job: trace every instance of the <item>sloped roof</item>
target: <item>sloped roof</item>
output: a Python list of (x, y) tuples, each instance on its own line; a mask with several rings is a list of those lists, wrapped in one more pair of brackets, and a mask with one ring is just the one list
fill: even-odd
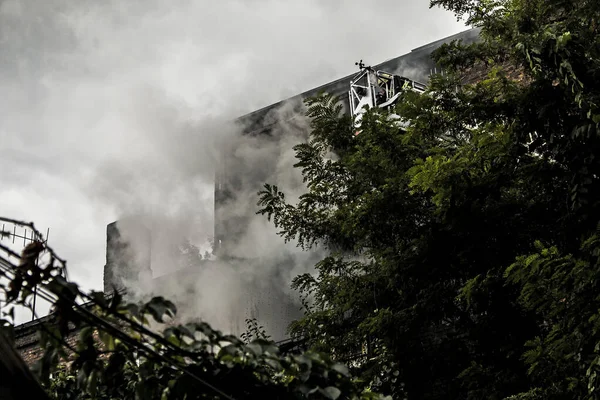
[[(443, 44), (456, 40), (461, 40), (465, 43), (472, 43), (478, 39), (480, 30), (474, 28), (450, 36), (414, 49), (409, 53), (383, 62), (374, 66), (375, 69), (387, 71), (420, 82), (426, 82), (431, 71), (436, 66), (431, 58), (432, 52)], [(321, 92), (327, 92), (345, 98), (351, 80), (356, 74), (352, 74), (309, 90), (299, 94), (239, 117), (236, 122), (242, 126), (246, 134), (255, 134), (268, 130), (276, 121), (270, 119), (269, 114), (288, 101), (297, 101), (314, 96)]]

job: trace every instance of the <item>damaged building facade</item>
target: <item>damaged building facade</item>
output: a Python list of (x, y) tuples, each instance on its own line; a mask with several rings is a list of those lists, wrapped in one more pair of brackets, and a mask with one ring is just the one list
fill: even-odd
[[(155, 293), (161, 293), (161, 288), (178, 285), (187, 295), (175, 300), (184, 318), (194, 317), (194, 296), (203, 297), (201, 293), (194, 294), (194, 281), (212, 276), (208, 271), (227, 268), (231, 271), (239, 271), (238, 277), (245, 293), (239, 293), (232, 299), (227, 287), (220, 293), (217, 287), (213, 295), (226, 297), (232, 302), (229, 320), (216, 325), (221, 329), (237, 334), (244, 332), (246, 318), (256, 318), (277, 341), (286, 337), (286, 328), (292, 320), (301, 316), (300, 304), (288, 288), (296, 272), (309, 270), (319, 258), (318, 252), (310, 253), (298, 251), (293, 245), (278, 247), (275, 229), (271, 227), (272, 235), (265, 238), (257, 232), (268, 223), (264, 217), (256, 215), (257, 193), (265, 183), (275, 183), (284, 191), (294, 192), (302, 181), (296, 180), (291, 184), (280, 176), (282, 170), (293, 169), (292, 163), (283, 166), (284, 152), (291, 153), (291, 147), (308, 134), (308, 121), (304, 118), (303, 100), (322, 92), (338, 95), (348, 110), (348, 91), (354, 74), (339, 79), (238, 118), (236, 124), (241, 132), (240, 138), (225, 149), (215, 174), (214, 209), (214, 259), (201, 260), (196, 265), (180, 266), (171, 273), (157, 277), (153, 276), (153, 265), (157, 262), (149, 250), (155, 247), (150, 228), (137, 227), (135, 237), (144, 242), (148, 250), (127, 255), (127, 244), (120, 239), (119, 228), (132, 229), (127, 226), (136, 222), (119, 221), (107, 227), (107, 260), (104, 285), (105, 291), (125, 285), (135, 290), (136, 280), (145, 281), (140, 287), (152, 287)], [(430, 54), (442, 44), (457, 40), (470, 43), (478, 38), (477, 30), (469, 30), (415, 49), (409, 53), (374, 66), (373, 69), (387, 71), (417, 82), (427, 82), (429, 75), (437, 69)], [(247, 156), (253, 147), (270, 150), (260, 152), (260, 157)], [(266, 276), (243, 272), (265, 270)], [(214, 315), (199, 316), (209, 321), (218, 317)]]
[[(303, 100), (322, 92), (337, 95), (349, 109), (348, 93), (353, 74), (339, 79), (238, 118), (236, 124), (242, 134), (225, 149), (215, 172), (214, 201), (214, 234), (212, 256), (203, 258), (193, 246), (183, 249), (174, 242), (174, 252), (169, 255), (152, 253), (158, 241), (165, 240), (165, 236), (139, 218), (131, 217), (107, 225), (106, 262), (104, 269), (104, 292), (109, 293), (116, 289), (124, 289), (138, 297), (167, 294), (177, 304), (181, 320), (203, 319), (220, 329), (238, 335), (245, 331), (247, 318), (256, 318), (276, 342), (285, 339), (288, 324), (302, 315), (300, 303), (289, 286), (293, 277), (310, 270), (321, 257), (318, 250), (304, 253), (291, 244), (284, 246), (271, 225), (268, 235), (263, 233), (269, 222), (262, 216), (256, 215), (257, 193), (265, 183), (278, 184), (282, 190), (293, 192), (303, 189), (301, 179), (293, 175), (292, 146), (308, 135), (308, 122), (304, 116)], [(418, 82), (427, 83), (430, 74), (438, 68), (431, 58), (431, 53), (442, 44), (457, 40), (467, 43), (477, 41), (478, 31), (472, 29), (417, 48), (406, 54), (386, 61), (372, 67)], [(168, 273), (157, 273), (159, 264), (173, 263)], [(22, 352), (30, 351), (35, 342), (30, 339), (23, 341)], [(214, 314), (209, 307), (203, 307), (200, 314), (198, 304), (215, 301)], [(29, 338), (33, 323), (29, 323), (21, 332)], [(175, 253), (182, 258), (183, 262), (173, 262)], [(181, 296), (172, 297), (173, 287)], [(212, 279), (213, 284), (197, 284)], [(263, 150), (253, 154), (252, 149)]]

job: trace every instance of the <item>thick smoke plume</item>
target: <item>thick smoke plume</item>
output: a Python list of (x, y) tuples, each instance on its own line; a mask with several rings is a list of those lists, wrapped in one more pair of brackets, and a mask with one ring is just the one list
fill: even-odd
[[(304, 191), (301, 173), (292, 166), (296, 162), (293, 146), (306, 139), (309, 129), (309, 120), (305, 117), (303, 104), (298, 100), (285, 103), (268, 114), (264, 122), (273, 125), (268, 135), (233, 135), (222, 145), (218, 161), (219, 183), (227, 187), (228, 198), (219, 204), (217, 223), (230, 223), (222, 240), (220, 255), (203, 260), (197, 259), (203, 248), (202, 222), (188, 218), (195, 212), (193, 202), (188, 209), (184, 202), (177, 202), (178, 207), (171, 211), (166, 206), (160, 213), (130, 216), (117, 224), (123, 237), (131, 246), (132, 251), (130, 264), (139, 266), (134, 272), (126, 268), (116, 272), (134, 298), (146, 298), (151, 295), (164, 295), (174, 300), (180, 309), (180, 322), (201, 317), (219, 328), (239, 335), (244, 331), (246, 318), (256, 318), (275, 339), (284, 339), (287, 323), (300, 315), (300, 303), (289, 287), (293, 276), (311, 271), (321, 252), (303, 252), (292, 243), (284, 243), (266, 218), (255, 215), (258, 192), (263, 182), (273, 183), (285, 190), (291, 202), (297, 200)], [(188, 241), (197, 247), (180, 246)], [(144, 268), (150, 261), (152, 272)], [(185, 195), (186, 190), (177, 192)]]
[[(301, 118), (292, 120), (300, 125), (280, 124), (281, 143), (240, 138), (240, 128), (231, 122), (240, 115), (352, 72), (358, 57), (375, 62), (402, 54), (417, 46), (464, 29), (450, 14), (437, 10), (428, 10), (426, 2), (417, 4), (387, 0), (378, 3), (378, 7), (365, 7), (362, 1), (299, 2), (258, 0), (248, 1), (133, 0), (129, 1), (0, 0), (0, 177), (0, 207), (2, 214), (33, 221), (42, 229), (50, 226), (50, 242), (69, 262), (71, 277), (86, 288), (102, 289), (106, 223), (131, 215), (142, 215), (154, 234), (153, 273), (160, 275), (171, 273), (170, 245), (185, 237), (204, 250), (213, 232), (213, 178), (222, 148), (231, 148), (238, 160), (249, 160), (258, 175), (300, 194), (302, 187), (293, 168), (291, 146), (303, 128)], [(192, 299), (182, 299), (210, 321), (229, 312), (239, 303), (238, 288), (248, 281), (279, 284), (285, 293), (290, 278), (311, 263), (291, 245), (284, 247), (267, 221), (252, 218), (234, 249), (239, 255), (256, 256), (254, 264), (232, 270), (211, 265)], [(242, 192), (249, 195), (227, 209), (229, 213), (243, 213), (254, 207), (257, 187), (245, 187)], [(295, 260), (288, 269), (275, 268), (291, 254)], [(263, 271), (276, 271), (279, 277), (261, 280)], [(173, 287), (173, 296), (184, 297), (179, 287)], [(139, 235), (131, 232), (131, 241), (139, 240)]]

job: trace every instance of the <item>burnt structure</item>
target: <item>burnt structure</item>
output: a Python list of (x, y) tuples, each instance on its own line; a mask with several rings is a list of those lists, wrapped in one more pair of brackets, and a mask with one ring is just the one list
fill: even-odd
[[(255, 198), (247, 198), (248, 194), (255, 195), (265, 182), (269, 182), (282, 151), (282, 147), (272, 145), (285, 139), (286, 133), (306, 130), (306, 126), (299, 116), (303, 114), (302, 101), (321, 92), (337, 95), (344, 103), (346, 110), (350, 112), (349, 89), (354, 75), (350, 75), (240, 117), (236, 121), (245, 138), (227, 149), (215, 174), (214, 203), (214, 250), (218, 261), (200, 260), (194, 265), (180, 268), (169, 274), (158, 277), (153, 269), (153, 256), (151, 252), (153, 237), (150, 228), (140, 223), (139, 219), (131, 218), (112, 223), (107, 226), (106, 261), (104, 268), (104, 291), (109, 295), (113, 290), (141, 286), (157, 289), (176, 283), (183, 294), (187, 294), (186, 301), (178, 302), (179, 309), (185, 314), (194, 312), (195, 305), (188, 301), (195, 296), (194, 282), (202, 277), (201, 270), (220, 268), (219, 262), (225, 262), (235, 270), (259, 268), (266, 262), (270, 263), (271, 279), (262, 282), (250, 281), (246, 282), (252, 295), (238, 298), (240, 312), (233, 316), (230, 327), (233, 332), (244, 329), (244, 318), (255, 317), (262, 323), (266, 318), (275, 321), (280, 329), (272, 333), (274, 341), (285, 338), (285, 326), (300, 314), (284, 288), (272, 284), (278, 282), (289, 281), (292, 275), (289, 266), (300, 263), (311, 265), (318, 259), (318, 255), (305, 254), (301, 257), (297, 254), (287, 252), (271, 253), (269, 260), (256, 256), (237, 252), (241, 238), (248, 235), (248, 228), (255, 219)], [(470, 44), (478, 39), (479, 30), (471, 29), (415, 49), (409, 53), (374, 66), (373, 69), (382, 70), (419, 82), (426, 83), (430, 74), (439, 68), (431, 59), (431, 52), (443, 44), (457, 39)], [(37, 332), (42, 324), (52, 320), (49, 316), (16, 327), (16, 347), (29, 365), (43, 354), (39, 348)], [(266, 146), (273, 150), (256, 158), (240, 156), (235, 146), (243, 146), (249, 144), (253, 146)], [(292, 352), (298, 344), (285, 339), (281, 345)], [(74, 331), (70, 340), (74, 341), (78, 332)], [(134, 244), (123, 238), (134, 238)], [(475, 73), (472, 79), (477, 80)]]
[[(153, 267), (152, 236), (149, 229), (129, 221), (118, 221), (107, 226), (107, 260), (104, 277), (105, 292), (125, 287), (136, 290), (137, 282), (145, 280), (146, 284), (138, 286), (158, 292), (167, 287), (176, 287), (183, 297), (174, 299), (184, 317), (194, 315), (198, 308), (198, 301), (206, 301), (206, 294), (199, 291), (196, 282), (211, 276), (212, 271), (227, 265), (230, 270), (239, 271), (238, 278), (245, 294), (233, 293), (233, 299), (238, 305), (223, 328), (237, 334), (244, 330), (246, 318), (256, 318), (265, 325), (275, 340), (284, 340), (287, 325), (300, 315), (299, 305), (293, 301), (287, 286), (297, 270), (305, 271), (319, 259), (319, 254), (310, 254), (284, 249), (273, 250), (268, 241), (277, 240), (272, 236), (260, 237), (265, 230), (261, 223), (265, 218), (255, 216), (257, 194), (265, 182), (276, 183), (283, 168), (291, 169), (291, 163), (282, 164), (283, 155), (290, 158), (290, 143), (286, 141), (292, 136), (299, 140), (309, 132), (304, 117), (303, 100), (323, 92), (338, 96), (343, 102), (347, 113), (353, 109), (352, 97), (348, 95), (357, 76), (349, 75), (238, 118), (235, 122), (243, 134), (226, 148), (215, 173), (214, 206), (214, 251), (217, 261), (201, 260), (194, 266), (173, 269), (172, 273), (158, 277)], [(478, 39), (478, 30), (469, 30), (415, 49), (409, 53), (373, 66), (372, 71), (386, 71), (394, 76), (390, 80), (393, 84), (399, 76), (406, 82), (427, 82), (430, 74), (438, 69), (431, 57), (432, 51), (445, 43), (458, 40), (468, 43)], [(244, 271), (261, 269), (265, 271), (258, 279)], [(135, 238), (135, 244), (124, 241), (123, 236)], [(224, 287), (223, 291), (229, 290), (226, 296), (232, 296), (231, 289)], [(128, 234), (122, 235), (122, 229), (129, 230)], [(210, 316), (198, 315), (210, 321)], [(424, 90), (421, 84), (417, 89)]]
[(136, 233), (137, 237), (144, 245), (135, 247), (144, 248), (145, 252), (132, 248), (133, 244), (124, 239), (121, 230), (123, 230), (123, 225), (128, 226), (128, 221), (111, 222), (107, 227), (106, 256), (106, 264), (104, 268), (104, 292), (109, 293), (115, 290), (124, 290), (129, 283), (139, 281), (152, 276), (151, 265), (151, 239), (150, 230), (142, 226), (139, 226)]

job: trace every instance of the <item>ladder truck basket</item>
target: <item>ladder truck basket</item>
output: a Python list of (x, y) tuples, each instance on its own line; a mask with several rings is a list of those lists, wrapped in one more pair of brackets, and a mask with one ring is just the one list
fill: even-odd
[[(360, 62), (361, 71), (350, 81), (349, 100), (350, 109), (356, 130), (355, 136), (360, 133), (360, 126), (362, 117), (367, 107), (371, 108), (376, 107), (392, 112), (401, 94), (408, 90), (420, 93), (424, 92), (426, 88), (424, 84), (396, 75), (383, 71), (377, 71), (370, 67), (363, 66)], [(393, 115), (389, 115), (393, 119), (399, 119), (399, 116)]]

